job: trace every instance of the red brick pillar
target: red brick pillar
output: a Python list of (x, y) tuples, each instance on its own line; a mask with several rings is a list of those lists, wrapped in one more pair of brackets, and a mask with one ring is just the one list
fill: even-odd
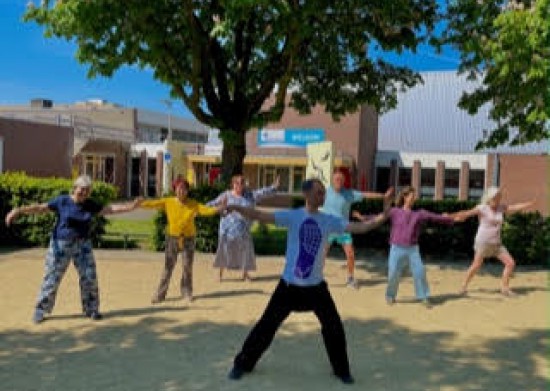
[(461, 164), (460, 174), (459, 181), (459, 192), (458, 199), (461, 200), (466, 200), (468, 199), (469, 189), (469, 175), (470, 167), (469, 162), (465, 161), (464, 160)]
[(435, 176), (435, 183), (434, 200), (441, 200), (444, 198), (444, 194), (445, 166), (445, 162), (443, 161), (438, 161), (437, 164)]
[(163, 151), (157, 151), (156, 160), (156, 196), (158, 197), (162, 196), (163, 188), (163, 171), (164, 167), (163, 164), (164, 156)]
[(421, 163), (419, 160), (415, 160), (413, 163), (412, 171), (411, 176), (411, 186), (414, 187), (418, 195), (420, 194), (421, 178)]
[(390, 188), (392, 186), (396, 187), (397, 183), (398, 167), (396, 159), (392, 159), (390, 163), (389, 183)]

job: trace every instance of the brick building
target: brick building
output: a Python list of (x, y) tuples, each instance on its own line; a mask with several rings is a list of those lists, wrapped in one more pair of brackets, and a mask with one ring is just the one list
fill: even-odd
[(0, 172), (9, 171), (22, 171), (30, 175), (43, 177), (48, 176), (71, 177), (73, 142), (73, 133), (70, 127), (48, 124), (38, 124), (21, 120), (0, 118)]
[[(475, 145), (493, 126), (484, 107), (473, 117), (456, 107), (462, 91), (471, 91), (476, 84), (451, 72), (429, 72), (421, 74), (425, 83), (398, 95), (398, 107), (379, 117), (371, 107), (363, 106), (358, 112), (344, 116), (337, 123), (320, 107), (313, 108), (311, 114), (303, 117), (291, 108), (287, 108), (281, 121), (247, 132), (247, 155), (244, 162), (244, 173), (252, 188), (271, 184), (276, 174), (281, 176), (282, 203), (287, 202), (298, 191), (305, 176), (307, 158), (305, 146), (309, 140), (334, 142), (335, 166), (344, 169), (352, 186), (359, 189), (383, 191), (390, 186), (401, 187), (409, 184), (417, 187), (422, 198), (438, 198), (479, 199), (486, 186), (495, 185), (504, 187), (504, 202), (524, 201), (539, 195), (537, 209), (548, 216), (548, 140), (519, 147), (502, 147), (492, 150), (475, 151)], [(92, 101), (68, 105), (54, 105), (48, 100), (36, 100), (29, 106), (0, 107), (0, 118), (6, 118), (0, 128), (0, 171), (11, 170), (25, 162), (36, 161), (39, 168), (45, 170), (50, 167), (61, 176), (67, 175), (67, 156), (71, 157), (71, 174), (84, 173), (119, 186), (122, 195), (131, 196), (142, 194), (153, 196), (161, 194), (176, 174), (183, 174), (193, 183), (211, 182), (219, 175), (222, 143), (216, 136), (216, 130), (210, 130), (195, 121), (135, 108), (126, 108), (100, 101)], [(17, 136), (6, 122), (21, 121), (19, 128), (32, 126), (33, 130), (19, 130)], [(22, 140), (32, 140), (28, 146)]]
[(70, 177), (85, 173), (93, 179), (113, 184), (118, 188), (120, 196), (148, 195), (153, 196), (162, 194), (164, 181), (170, 181), (164, 177), (163, 166), (167, 138), (189, 144), (194, 151), (196, 143), (205, 144), (207, 132), (204, 126), (195, 121), (142, 109), (124, 107), (101, 100), (92, 100), (70, 104), (55, 104), (49, 99), (34, 99), (27, 105), (0, 106), (0, 119), (3, 124), (0, 128), (0, 172), (18, 170), (25, 171), (32, 175)]
[[(322, 133), (323, 139), (332, 141), (336, 150), (335, 166), (347, 169), (352, 186), (364, 190), (384, 191), (390, 186), (401, 187), (407, 185), (415, 186), (423, 198), (441, 199), (445, 198), (478, 199), (486, 187), (495, 185), (504, 187), (504, 202), (526, 201), (539, 194), (537, 209), (548, 215), (548, 140), (519, 147), (502, 147), (492, 150), (475, 151), (476, 143), (495, 125), (488, 119), (488, 108), (482, 108), (474, 117), (456, 107), (462, 91), (471, 91), (476, 84), (453, 72), (427, 72), (422, 74), (424, 83), (398, 96), (398, 107), (379, 118), (371, 107), (365, 106), (356, 113), (348, 115), (336, 122), (318, 106), (307, 116), (301, 116), (291, 108), (287, 108), (280, 122), (267, 125), (265, 129), (252, 130), (247, 135), (247, 155), (244, 162), (244, 173), (253, 187), (269, 185), (276, 173), (282, 176), (282, 192), (296, 193), (304, 177), (307, 159), (305, 149), (289, 145), (283, 148), (262, 144), (262, 132), (282, 132), (287, 136), (296, 131)], [(221, 162), (221, 142), (206, 144), (204, 153), (191, 154), (189, 158), (193, 178), (200, 182), (209, 180)]]

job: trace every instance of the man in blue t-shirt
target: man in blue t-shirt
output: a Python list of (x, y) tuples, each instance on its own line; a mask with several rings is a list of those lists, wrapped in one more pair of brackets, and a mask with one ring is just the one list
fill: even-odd
[(235, 358), (234, 365), (229, 374), (229, 378), (235, 380), (240, 379), (244, 373), (251, 372), (263, 353), (269, 346), (279, 326), (292, 311), (313, 311), (321, 323), (324, 342), (334, 373), (343, 383), (350, 384), (354, 382), (350, 372), (346, 346), (346, 339), (342, 323), (323, 276), (324, 250), (329, 234), (349, 232), (362, 233), (374, 228), (384, 221), (387, 211), (366, 223), (358, 222), (351, 223), (344, 219), (321, 212), (319, 208), (325, 200), (325, 187), (319, 179), (310, 179), (303, 182), (302, 189), (306, 203), (304, 208), (278, 211), (271, 213), (236, 205), (227, 205), (227, 211), (235, 211), (250, 219), (254, 219), (264, 223), (272, 223), (288, 229), (286, 259), (282, 277), (271, 298), (261, 318), (249, 334), (240, 352)]
[[(355, 190), (344, 188), (345, 178), (343, 172), (337, 169), (332, 176), (332, 185), (328, 187), (324, 204), (321, 209), (325, 213), (347, 220), (350, 218), (350, 209), (352, 204), (361, 201), (365, 198), (383, 198), (384, 194), (380, 193), (366, 192), (362, 192)], [(351, 233), (347, 232), (335, 233), (329, 235), (327, 243), (326, 253), (333, 243), (341, 245), (346, 256), (347, 262), (348, 276), (346, 285), (358, 289), (358, 284), (354, 277), (355, 261), (355, 255)]]

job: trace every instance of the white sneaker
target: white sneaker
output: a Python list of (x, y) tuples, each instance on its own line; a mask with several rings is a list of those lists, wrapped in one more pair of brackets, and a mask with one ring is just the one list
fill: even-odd
[(38, 324), (44, 321), (44, 315), (45, 317), (44, 311), (38, 308), (36, 308), (32, 319), (33, 323)]
[(355, 278), (350, 276), (347, 280), (346, 285), (348, 287), (356, 289), (359, 289), (359, 286), (357, 280), (353, 279)]

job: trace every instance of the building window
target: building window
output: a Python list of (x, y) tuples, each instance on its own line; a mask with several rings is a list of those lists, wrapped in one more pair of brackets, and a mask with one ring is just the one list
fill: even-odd
[(375, 187), (377, 192), (385, 192), (390, 186), (390, 168), (388, 167), (377, 167), (376, 170), (376, 187)]
[(259, 187), (266, 187), (272, 185), (277, 175), (280, 177), (279, 191), (284, 192), (289, 192), (290, 186), (290, 167), (276, 166), (268, 165), (260, 166), (259, 173)]
[(130, 186), (130, 195), (135, 196), (141, 194), (142, 185), (141, 184), (142, 180), (140, 167), (141, 163), (141, 157), (132, 157), (131, 160), (131, 166), (130, 171), (131, 169)]
[[(137, 133), (137, 142), (148, 143), (159, 143), (163, 141), (163, 136), (162, 129), (145, 127), (139, 127)], [(167, 128), (166, 133), (167, 135)]]
[(293, 167), (292, 184), (292, 191), (297, 193), (301, 192), (302, 181), (303, 182), (305, 178), (305, 167)]
[(398, 173), (398, 190), (406, 186), (411, 186), (412, 182), (412, 170), (413, 169), (409, 168), (400, 167)]
[(444, 198), (458, 198), (459, 193), (460, 169), (445, 169), (444, 188)]
[(206, 143), (207, 141), (207, 134), (202, 133), (185, 131), (179, 130), (174, 130), (173, 133), (173, 139), (177, 141), (196, 143)]
[(114, 156), (102, 155), (83, 155), (84, 165), (84, 174), (90, 176), (93, 180), (97, 180), (102, 181), (106, 183), (115, 184), (115, 161)]
[(157, 164), (157, 160), (154, 158), (148, 158), (147, 161), (147, 196), (151, 197), (156, 196), (156, 188)]
[[(153, 127), (139, 126), (137, 133), (137, 142), (146, 143), (162, 143), (168, 136), (169, 132), (168, 128), (163, 127), (159, 128)], [(198, 143), (207, 143), (208, 134), (198, 132), (176, 129), (172, 128), (172, 139), (176, 141)]]
[(420, 198), (426, 198), (433, 199), (435, 192), (435, 175), (436, 171), (435, 168), (422, 168), (420, 178), (420, 186), (421, 186), (419, 194)]
[(480, 199), (483, 193), (485, 178), (485, 170), (469, 170), (469, 185), (468, 198), (471, 200), (475, 200)]

